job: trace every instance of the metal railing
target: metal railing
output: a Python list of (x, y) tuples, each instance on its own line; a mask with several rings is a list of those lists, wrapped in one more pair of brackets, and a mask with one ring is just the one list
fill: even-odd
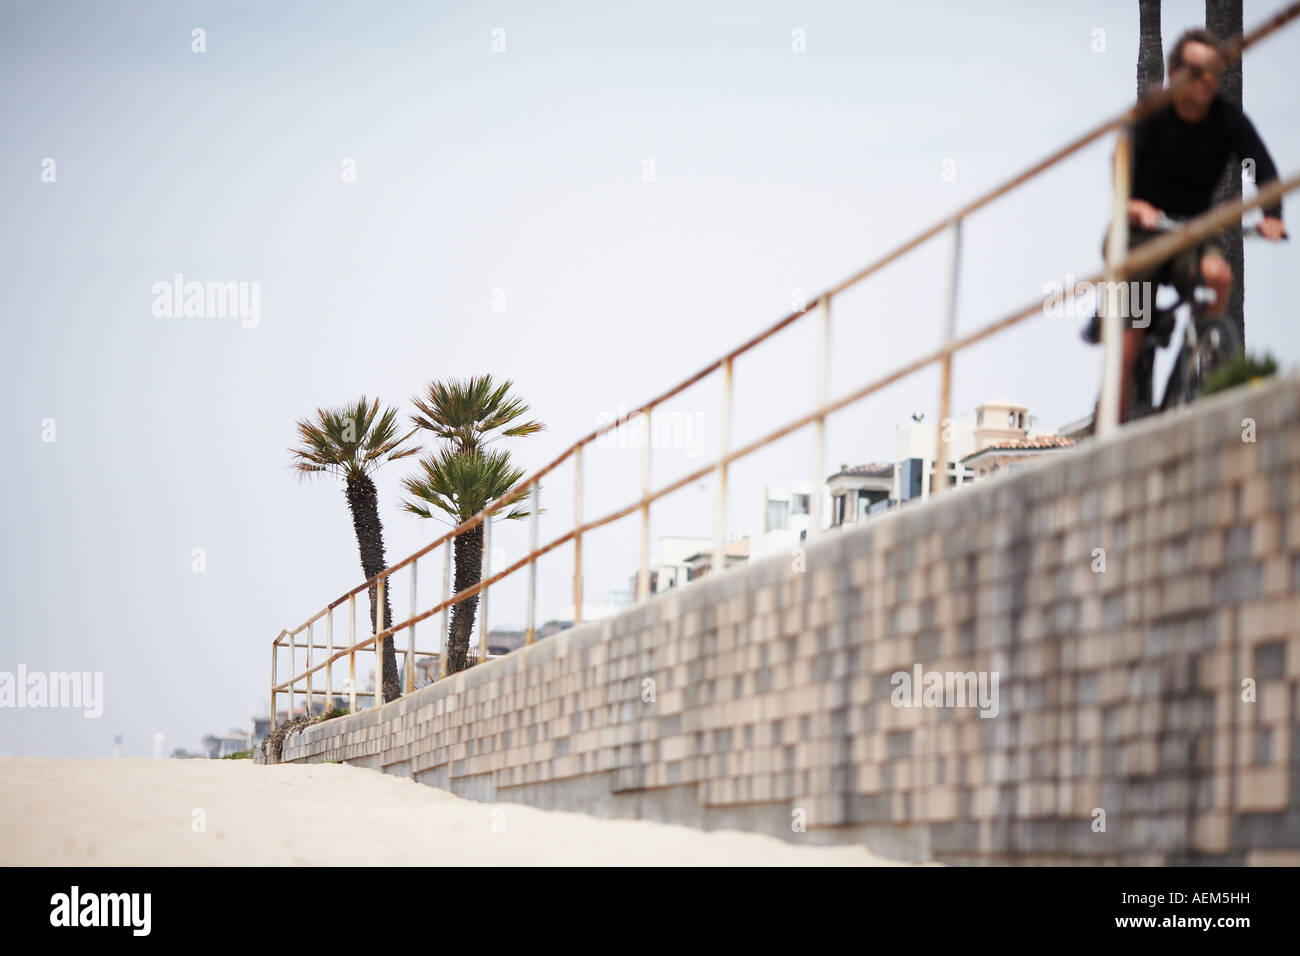
[[(1268, 206), (1300, 185), (1299, 173), (1260, 188), (1255, 198), (1224, 204), (1189, 222), (1183, 230), (1144, 243), (1136, 251), (1127, 251), (1131, 124), (1167, 105), (1179, 84), (1150, 92), (1121, 114), (1102, 122), (1012, 178), (919, 233), (639, 408), (594, 430), (479, 513), (331, 603), (294, 630), (284, 630), (273, 640), (270, 712), (274, 721), (277, 694), (290, 694), (290, 717), (296, 687), (303, 683), (310, 711), (312, 676), (324, 668), (327, 689), (332, 688), (332, 665), (348, 656), (350, 708), (354, 709), (357, 696), (370, 696), (375, 706), (381, 703), (380, 641), (406, 629), (405, 692), (413, 690), (415, 625), (441, 612), (441, 634), (445, 642), (448, 608), (481, 592), (480, 648), (487, 648), (489, 587), (528, 565), (526, 645), (535, 641), (537, 559), (572, 540), (574, 544), (573, 605), (575, 626), (582, 621), (582, 541), (584, 534), (640, 511), (640, 561), (637, 579), (637, 601), (649, 597), (650, 506), (656, 501), (713, 473), (717, 478), (713, 555), (714, 573), (724, 569), (728, 468), (734, 462), (806, 426), (813, 425), (809, 540), (820, 534), (826, 417), (930, 365), (940, 365), (939, 422), (949, 420), (953, 355), (1043, 311), (1042, 299), (959, 337), (955, 333), (963, 222), (972, 214), (1109, 133), (1116, 130), (1112, 216), (1103, 270), (1077, 284), (1117, 283), (1171, 257), (1239, 221), (1244, 212)], [(943, 345), (832, 401), (827, 393), (831, 308), (834, 298), (945, 231), (952, 237)], [(818, 320), (813, 411), (738, 448), (730, 449), (734, 360), (815, 310)], [(651, 424), (655, 408), (716, 372), (722, 373), (722, 396), (718, 459), (655, 490), (651, 489)], [(599, 518), (583, 522), (583, 450), (598, 438), (644, 414), (646, 440), (642, 447), (641, 494), (638, 500)], [(532, 488), (528, 553), (504, 569), (455, 594), (447, 594), (452, 540), (458, 535), (484, 524), (483, 555), (490, 555), (490, 517), (528, 490)], [(1113, 436), (1118, 427), (1121, 315), (1102, 298), (1103, 375), (1095, 431), (1097, 441)], [(544, 545), (538, 545), (538, 525), (541, 479), (572, 457), (574, 461), (574, 528)], [(411, 600), (409, 617), (359, 641), (355, 632), (356, 595), (375, 587), (375, 606), (383, 609), (385, 585), (398, 571), (410, 566)], [(429, 609), (416, 612), (417, 562), (441, 545), (445, 548), (442, 599)], [(1286, 7), (1249, 34), (1225, 44), (1227, 65), (1234, 64), (1248, 48), (1300, 16), (1299, 1)], [(276, 655), (280, 647), (307, 648), (307, 670), (277, 684)], [(376, 691), (356, 691), (356, 651), (376, 651)], [(941, 427), (937, 439), (931, 493), (946, 490), (948, 451)], [(332, 634), (333, 610), (348, 603), (349, 644), (336, 649)], [(327, 620), (328, 645), (316, 646), (310, 636), (314, 623), (322, 618)], [(312, 665), (312, 649), (327, 650), (329, 657)], [(304, 630), (309, 635), (305, 644), (295, 643)]]

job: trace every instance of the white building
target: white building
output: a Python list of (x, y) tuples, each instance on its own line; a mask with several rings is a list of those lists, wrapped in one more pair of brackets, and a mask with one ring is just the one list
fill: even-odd
[[(926, 423), (918, 418), (896, 427), (895, 472), (891, 498), (898, 503), (916, 498), (928, 499), (931, 490), (941, 429), (939, 423)], [(970, 482), (975, 476), (960, 464), (964, 457), (976, 449), (975, 425), (960, 419), (950, 419), (941, 432), (947, 444), (947, 483), (949, 487), (961, 486)]]
[[(749, 560), (755, 560), (774, 553), (790, 553), (806, 537), (811, 524), (812, 481), (800, 480), (785, 486), (767, 486), (755, 492), (751, 500)], [(823, 484), (817, 491), (822, 497), (822, 529), (828, 526), (831, 509), (831, 496)]]

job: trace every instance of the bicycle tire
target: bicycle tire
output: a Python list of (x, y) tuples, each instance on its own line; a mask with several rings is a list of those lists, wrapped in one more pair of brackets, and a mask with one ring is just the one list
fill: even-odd
[(1153, 391), (1154, 385), (1154, 353), (1144, 344), (1135, 364), (1129, 395), (1128, 411), (1124, 422), (1131, 422), (1150, 415), (1155, 411)]
[(1192, 363), (1187, 369), (1186, 384), (1186, 403), (1194, 401), (1203, 394), (1206, 380), (1216, 371), (1242, 354), (1242, 345), (1234, 323), (1224, 316), (1204, 321), (1198, 333), (1198, 342), (1195, 352), (1191, 355)]

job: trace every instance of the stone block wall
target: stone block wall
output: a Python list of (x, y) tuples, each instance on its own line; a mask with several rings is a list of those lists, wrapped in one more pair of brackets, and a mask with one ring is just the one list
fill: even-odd
[[(480, 800), (761, 831), (795, 841), (864, 843), (888, 857), (965, 863), (1300, 863), (1300, 700), (1300, 381), (1290, 379), (1205, 400), (1192, 410), (1129, 426), (1110, 444), (1057, 452), (1031, 468), (826, 534), (800, 555), (779, 555), (651, 599), (607, 620), (581, 625), (376, 709), (307, 728), (285, 740), (285, 761), (341, 760), (402, 774)], [(990, 695), (983, 707), (922, 693), (929, 674), (973, 675)], [(897, 674), (918, 676), (922, 685), (905, 701)]]

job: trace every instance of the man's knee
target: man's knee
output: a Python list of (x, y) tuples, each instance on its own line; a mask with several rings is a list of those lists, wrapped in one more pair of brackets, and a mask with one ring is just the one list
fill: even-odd
[(1211, 287), (1217, 290), (1227, 289), (1232, 284), (1232, 273), (1231, 268), (1227, 261), (1218, 255), (1206, 255), (1201, 260), (1201, 270), (1204, 282)]

